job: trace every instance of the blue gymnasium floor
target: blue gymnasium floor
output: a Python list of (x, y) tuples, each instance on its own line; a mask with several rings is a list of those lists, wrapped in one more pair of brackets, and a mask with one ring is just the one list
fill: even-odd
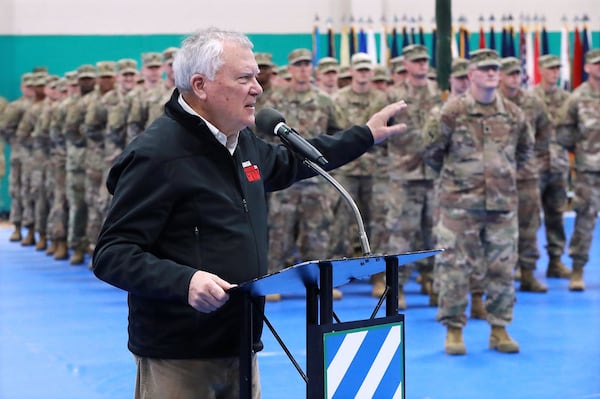
[[(66, 262), (55, 261), (40, 252), (8, 242), (9, 229), (0, 231), (0, 399), (111, 399), (132, 398), (135, 375), (134, 362), (126, 347), (126, 294), (101, 282), (85, 267), (72, 267)], [(495, 353), (487, 348), (489, 328), (485, 321), (470, 321), (465, 330), (466, 356), (450, 357), (443, 353), (445, 329), (434, 321), (435, 309), (427, 306), (428, 298), (418, 294), (419, 286), (413, 281), (406, 287), (408, 308), (406, 312), (406, 397), (410, 399), (529, 398), (576, 398), (583, 399), (600, 398), (600, 228), (596, 227), (591, 261), (585, 271), (586, 291), (582, 293), (569, 293), (566, 280), (547, 279), (549, 294), (518, 294), (513, 323), (508, 329), (511, 334), (521, 345), (521, 354), (511, 355)], [(259, 356), (264, 399), (288, 399), (305, 398), (304, 383), (270, 333), (267, 329), (264, 336), (265, 349)], [(304, 333), (305, 302), (301, 296), (267, 304), (267, 315), (303, 367), (305, 362)], [(341, 287), (345, 298), (333, 305), (342, 322), (368, 318), (376, 302), (370, 295), (370, 286), (363, 281)], [(547, 259), (542, 257), (537, 275), (544, 280)], [(573, 218), (566, 217), (567, 232), (572, 232)], [(540, 234), (540, 249), (546, 241)], [(569, 258), (562, 259), (570, 265)]]

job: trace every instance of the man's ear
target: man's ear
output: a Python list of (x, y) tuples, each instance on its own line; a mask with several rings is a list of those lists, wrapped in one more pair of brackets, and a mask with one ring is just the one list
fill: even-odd
[(206, 94), (205, 87), (207, 80), (205, 76), (201, 74), (195, 74), (191, 76), (190, 82), (192, 90), (199, 99), (206, 99)]

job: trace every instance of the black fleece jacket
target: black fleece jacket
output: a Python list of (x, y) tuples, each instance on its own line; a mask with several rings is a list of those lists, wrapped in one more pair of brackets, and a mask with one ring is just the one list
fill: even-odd
[[(125, 149), (110, 171), (107, 185), (114, 198), (97, 243), (93, 263), (95, 276), (128, 292), (129, 318), (129, 349), (136, 355), (158, 358), (207, 358), (238, 355), (242, 316), (241, 296), (233, 295), (223, 307), (209, 314), (198, 312), (188, 304), (189, 283), (195, 271), (202, 270), (213, 273), (232, 283), (240, 283), (267, 274), (267, 212), (265, 192), (286, 188), (296, 181), (313, 176), (314, 172), (303, 164), (301, 159), (281, 145), (274, 145), (257, 138), (249, 128), (240, 132), (238, 145), (233, 155), (217, 140), (202, 120), (185, 112), (178, 103), (177, 89), (165, 107), (165, 113)], [(328, 167), (333, 168), (353, 160), (373, 145), (373, 138), (368, 128), (362, 125), (331, 136), (324, 135), (310, 140), (329, 161)], [(261, 323), (257, 323), (255, 350), (260, 350)]]

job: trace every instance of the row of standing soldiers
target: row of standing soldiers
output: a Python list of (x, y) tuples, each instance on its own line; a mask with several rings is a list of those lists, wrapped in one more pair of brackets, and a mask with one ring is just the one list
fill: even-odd
[(139, 84), (137, 62), (132, 59), (99, 62), (95, 65), (82, 65), (62, 78), (48, 73), (43, 67), (22, 75), (22, 97), (6, 105), (0, 116), (0, 132), (11, 148), (9, 186), (11, 201), (10, 220), (16, 226), (9, 240), (42, 250), (56, 259), (69, 259), (71, 264), (83, 264), (86, 253), (91, 253), (110, 202), (110, 196), (104, 185), (105, 177), (112, 162), (121, 152), (124, 146), (144, 130), (148, 123), (162, 114), (164, 105), (174, 88), (171, 64), (177, 48), (171, 47), (162, 52), (142, 53), (142, 68), (143, 84)]

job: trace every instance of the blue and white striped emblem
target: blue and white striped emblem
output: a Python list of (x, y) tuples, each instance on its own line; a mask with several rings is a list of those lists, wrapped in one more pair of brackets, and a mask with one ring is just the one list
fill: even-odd
[(379, 398), (392, 399), (398, 399), (403, 398), (403, 369), (402, 322), (328, 333), (324, 334), (325, 370), (325, 381), (326, 399), (346, 399), (350, 398), (365, 399)]

